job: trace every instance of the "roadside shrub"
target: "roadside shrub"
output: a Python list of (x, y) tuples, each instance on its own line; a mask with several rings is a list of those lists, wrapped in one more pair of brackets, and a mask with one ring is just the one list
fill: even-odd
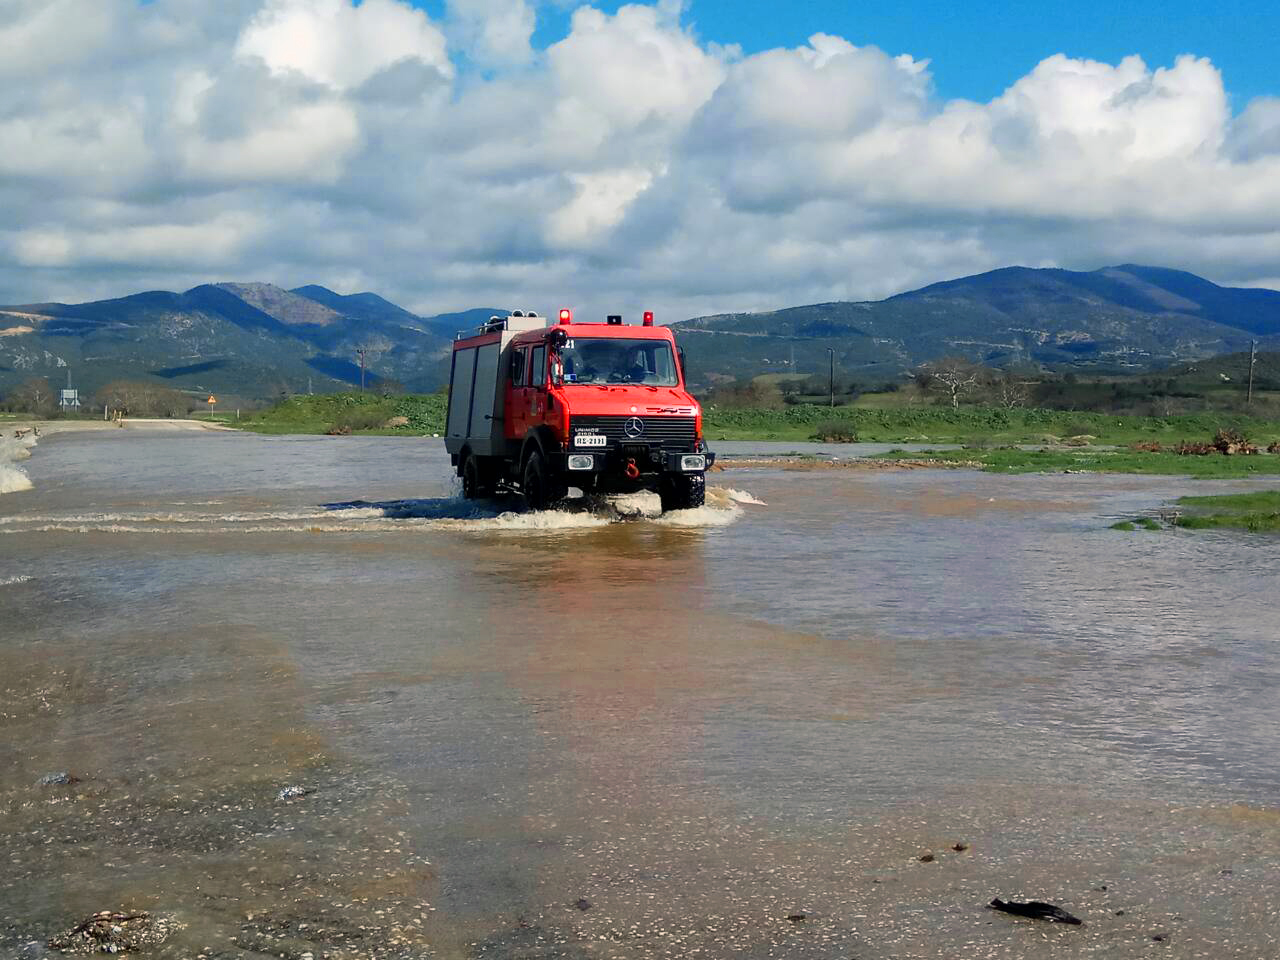
[(837, 443), (851, 443), (859, 441), (855, 426), (850, 421), (829, 420), (818, 424), (813, 433), (813, 439), (824, 442)]
[(1063, 437), (1072, 437), (1090, 435), (1094, 433), (1095, 428), (1092, 423), (1079, 420), (1069, 421), (1061, 428)]
[(1212, 444), (1214, 448), (1224, 455), (1245, 454), (1256, 454), (1259, 450), (1240, 431), (1230, 428), (1222, 428), (1217, 431)]
[(1271, 442), (1267, 448), (1267, 452), (1273, 454), (1280, 453), (1280, 440), (1276, 440)]
[(370, 405), (361, 407), (353, 407), (343, 411), (335, 419), (330, 429), (338, 428), (344, 429), (347, 434), (355, 430), (376, 429), (381, 428), (389, 418), (389, 413), (387, 409), (381, 406)]
[(1198, 456), (1205, 456), (1217, 452), (1215, 447), (1211, 444), (1205, 443), (1194, 443), (1186, 441), (1182, 441), (1174, 448), (1174, 452), (1179, 455), (1187, 456), (1191, 455)]
[(1130, 448), (1137, 452), (1161, 453), (1163, 449), (1162, 444), (1158, 441), (1139, 441), (1132, 444)]

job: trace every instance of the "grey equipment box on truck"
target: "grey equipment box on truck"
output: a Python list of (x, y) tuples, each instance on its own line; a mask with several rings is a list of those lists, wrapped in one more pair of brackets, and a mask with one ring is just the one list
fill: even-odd
[(447, 450), (455, 459), (465, 447), (475, 456), (500, 456), (505, 454), (503, 364), (510, 364), (509, 342), (517, 333), (546, 328), (547, 320), (531, 312), (527, 314), (516, 313), (506, 317), (495, 317), (473, 333), (458, 335), (454, 344), (445, 437)]

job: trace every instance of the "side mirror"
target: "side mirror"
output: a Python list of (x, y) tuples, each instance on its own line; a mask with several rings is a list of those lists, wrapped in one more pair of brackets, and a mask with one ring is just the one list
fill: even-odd
[(679, 369), (679, 378), (682, 383), (686, 383), (685, 370), (685, 354), (682, 346), (678, 345), (676, 347)]

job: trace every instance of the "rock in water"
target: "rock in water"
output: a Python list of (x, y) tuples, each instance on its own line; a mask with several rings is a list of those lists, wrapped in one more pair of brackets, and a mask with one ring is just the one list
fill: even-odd
[(313, 788), (293, 785), (281, 789), (277, 794), (277, 798), (282, 801), (290, 800), (303, 797), (315, 792)]
[(989, 904), (990, 908), (1023, 917), (1073, 925), (1081, 925), (1082, 921), (1064, 910), (1058, 906), (1038, 901), (1023, 902), (1013, 901), (1004, 901), (995, 897)]
[(163, 942), (177, 925), (170, 918), (154, 917), (146, 911), (127, 913), (102, 911), (94, 914), (66, 932), (50, 939), (47, 944), (52, 948), (71, 953), (122, 953)]
[(44, 787), (62, 785), (69, 785), (79, 782), (79, 778), (75, 777), (66, 771), (59, 771), (47, 774), (39, 778), (38, 785)]

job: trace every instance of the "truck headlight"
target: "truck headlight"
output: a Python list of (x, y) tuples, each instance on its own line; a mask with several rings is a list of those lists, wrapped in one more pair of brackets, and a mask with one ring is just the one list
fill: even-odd
[(594, 455), (573, 454), (568, 456), (567, 461), (567, 466), (569, 470), (592, 470), (594, 467)]
[(682, 455), (680, 460), (681, 470), (687, 472), (694, 472), (705, 471), (706, 467), (706, 456), (698, 454), (696, 455)]

